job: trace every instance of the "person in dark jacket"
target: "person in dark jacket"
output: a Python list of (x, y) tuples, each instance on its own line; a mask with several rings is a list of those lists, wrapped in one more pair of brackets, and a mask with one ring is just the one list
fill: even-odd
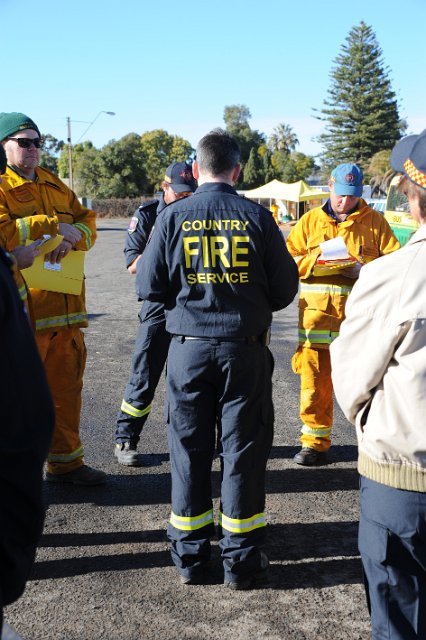
[[(0, 390), (1, 395), (0, 410), (0, 454), (1, 458), (0, 473), (0, 636), (3, 619), (3, 606), (12, 603), (22, 595), (34, 560), (36, 548), (42, 529), (44, 518), (44, 508), (42, 498), (42, 469), (49, 447), (54, 425), (54, 410), (46, 378), (23, 302), (19, 296), (13, 272), (16, 267), (13, 258), (0, 247), (0, 330), (1, 334), (0, 349)], [(0, 173), (4, 172), (6, 163), (3, 149), (0, 144)]]
[[(120, 464), (127, 466), (141, 466), (142, 459), (137, 450), (141, 432), (151, 410), (151, 404), (162, 372), (166, 362), (170, 339), (165, 327), (164, 304), (145, 301), (139, 313), (139, 326), (134, 348), (131, 371), (117, 418), (115, 437), (114, 456)], [(136, 274), (136, 265), (144, 250), (154, 227), (157, 216), (166, 205), (192, 194), (196, 187), (192, 172), (191, 166), (184, 162), (176, 162), (167, 167), (162, 186), (163, 193), (159, 198), (143, 204), (136, 210), (130, 222), (125, 242), (124, 252), (127, 270), (132, 274)]]
[(198, 584), (206, 579), (205, 571), (210, 555), (210, 540), (215, 531), (210, 477), (216, 442), (219, 443), (222, 476), (219, 533), (224, 570), (224, 584), (235, 589), (251, 588), (255, 580), (268, 566), (268, 559), (262, 548), (266, 526), (264, 476), (273, 436), (272, 372), (273, 358), (267, 346), (273, 312), (289, 305), (298, 291), (297, 265), (287, 251), (283, 237), (270, 212), (257, 204), (239, 196), (233, 187), (240, 172), (238, 143), (222, 130), (214, 130), (199, 141), (193, 172), (199, 186), (192, 197), (170, 204), (157, 219), (154, 233), (137, 267), (137, 290), (139, 297), (165, 306), (166, 329), (172, 335), (167, 364), (167, 422), (172, 475), (172, 510), (168, 530), (173, 560), (184, 584)]

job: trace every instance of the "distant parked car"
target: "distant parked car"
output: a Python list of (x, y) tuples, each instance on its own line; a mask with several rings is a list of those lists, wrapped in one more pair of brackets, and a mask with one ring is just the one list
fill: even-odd
[(378, 211), (383, 214), (385, 210), (386, 206), (386, 199), (369, 199), (371, 200), (367, 200), (367, 202), (368, 206)]

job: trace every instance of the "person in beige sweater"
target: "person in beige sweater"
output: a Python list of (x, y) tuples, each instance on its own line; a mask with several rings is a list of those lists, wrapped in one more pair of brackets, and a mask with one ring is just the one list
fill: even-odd
[(406, 137), (397, 144), (391, 155), (391, 164), (395, 170), (403, 173), (399, 188), (408, 197), (411, 214), (420, 226), (403, 248), (364, 267), (347, 303), (346, 314), (339, 336), (331, 346), (332, 380), (337, 399), (348, 420), (356, 426), (359, 450), (358, 469), (360, 476), (360, 507), (359, 547), (364, 570), (368, 606), (370, 610), (373, 640), (397, 640), (426, 639), (426, 302), (426, 130), (421, 134)]

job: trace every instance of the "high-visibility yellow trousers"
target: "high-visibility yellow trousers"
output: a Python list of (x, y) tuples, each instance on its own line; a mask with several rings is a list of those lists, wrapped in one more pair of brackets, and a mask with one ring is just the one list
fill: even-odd
[(45, 369), (55, 408), (55, 426), (48, 458), (48, 472), (60, 474), (71, 471), (83, 465), (83, 448), (80, 438), (80, 418), (83, 377), (86, 360), (86, 350), (83, 332), (78, 328), (71, 328), (43, 333), (36, 333), (36, 340)]
[(300, 417), (303, 425), (300, 439), (302, 446), (312, 448), (318, 451), (327, 451), (331, 445), (331, 431), (333, 420), (333, 392), (329, 349), (306, 347), (299, 346), (292, 359), (292, 370), (301, 377), (300, 402)]

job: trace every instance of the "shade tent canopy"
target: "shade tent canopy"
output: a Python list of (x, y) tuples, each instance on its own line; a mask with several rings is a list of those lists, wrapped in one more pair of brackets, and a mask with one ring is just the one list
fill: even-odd
[(245, 191), (245, 197), (252, 199), (274, 199), (293, 202), (301, 202), (318, 199), (327, 199), (330, 193), (318, 190), (312, 188), (302, 180), (294, 183), (284, 183), (276, 179), (270, 182), (260, 187), (251, 190)]

